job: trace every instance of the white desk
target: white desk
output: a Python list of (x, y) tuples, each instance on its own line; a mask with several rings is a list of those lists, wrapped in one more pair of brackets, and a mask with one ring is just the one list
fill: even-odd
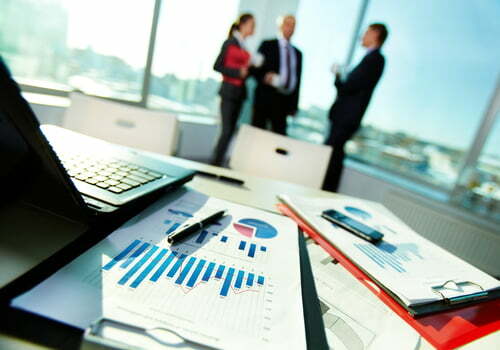
[[(240, 186), (203, 176), (196, 176), (192, 181), (188, 183), (189, 187), (212, 196), (242, 204), (247, 205), (274, 212), (278, 212), (275, 206), (277, 202), (276, 195), (283, 193), (298, 195), (325, 197), (339, 196), (339, 195), (294, 184), (252, 176), (227, 169), (212, 166), (196, 162), (178, 158), (151, 154), (156, 157), (184, 167), (239, 179), (244, 181), (244, 185)], [(500, 348), (500, 331), (466, 345), (462, 349), (491, 349)], [(3, 349), (17, 348), (21, 347), (29, 349), (41, 349), (38, 345), (33, 344), (4, 335), (0, 334), (0, 348)], [(433, 347), (426, 341), (423, 338), (418, 349), (432, 349)], [(15, 265), (15, 260), (11, 262)]]

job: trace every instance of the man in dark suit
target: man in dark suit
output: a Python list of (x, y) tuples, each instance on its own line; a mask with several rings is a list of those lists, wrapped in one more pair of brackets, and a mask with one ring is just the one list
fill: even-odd
[(257, 86), (255, 91), (252, 120), (252, 125), (266, 130), (268, 121), (270, 121), (272, 131), (286, 136), (287, 118), (288, 115), (295, 115), (298, 109), (299, 89), (300, 88), (302, 65), (302, 54), (297, 48), (290, 44), (290, 40), (295, 30), (295, 16), (288, 15), (281, 18), (279, 23), (280, 37), (276, 39), (262, 42), (258, 50), (258, 52), (264, 56), (264, 64), (253, 72), (257, 82)]
[(360, 127), (361, 121), (370, 101), (373, 92), (382, 74), (386, 60), (379, 50), (389, 34), (384, 24), (376, 23), (369, 26), (362, 39), (362, 44), (368, 52), (359, 64), (349, 73), (344, 81), (338, 72), (336, 74), (335, 85), (337, 89), (337, 97), (329, 112), (329, 118), (331, 122), (330, 133), (325, 143), (334, 147), (322, 188), (329, 191), (337, 191), (343, 167), (344, 151), (344, 145)]

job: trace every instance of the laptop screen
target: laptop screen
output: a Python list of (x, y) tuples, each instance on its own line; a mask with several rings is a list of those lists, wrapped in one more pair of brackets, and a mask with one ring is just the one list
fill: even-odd
[(0, 193), (5, 193), (7, 198), (2, 201), (7, 206), (9, 202), (18, 200), (47, 211), (81, 222), (86, 222), (85, 205), (52, 149), (41, 132), (39, 124), (29, 105), (21, 95), (18, 85), (11, 77), (4, 64), (0, 61), (0, 125), (0, 158), (2, 162), (0, 169)]

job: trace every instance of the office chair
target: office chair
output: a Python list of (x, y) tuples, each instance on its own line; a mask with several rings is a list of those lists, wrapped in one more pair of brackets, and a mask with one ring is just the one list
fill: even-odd
[(62, 127), (111, 142), (166, 155), (172, 155), (176, 153), (179, 136), (179, 123), (175, 115), (165, 112), (155, 111), (106, 100), (74, 92), (70, 96), (71, 104), (65, 113)]
[(229, 166), (233, 169), (255, 175), (299, 184), (319, 189), (322, 185), (332, 150), (330, 146), (314, 144), (294, 139), (267, 131), (248, 125), (242, 125), (239, 130), (231, 156)]

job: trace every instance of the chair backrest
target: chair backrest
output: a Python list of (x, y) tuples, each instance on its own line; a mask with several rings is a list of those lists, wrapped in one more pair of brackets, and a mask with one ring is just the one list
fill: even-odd
[(127, 146), (168, 155), (175, 154), (178, 142), (179, 124), (175, 115), (163, 112), (155, 111), (106, 100), (78, 93), (70, 93), (71, 106), (66, 110), (62, 127), (111, 142)]
[(230, 160), (230, 168), (236, 170), (259, 176), (282, 180), (315, 188), (321, 188), (332, 150), (330, 146), (314, 144), (294, 139), (247, 125), (242, 125), (239, 130)]

